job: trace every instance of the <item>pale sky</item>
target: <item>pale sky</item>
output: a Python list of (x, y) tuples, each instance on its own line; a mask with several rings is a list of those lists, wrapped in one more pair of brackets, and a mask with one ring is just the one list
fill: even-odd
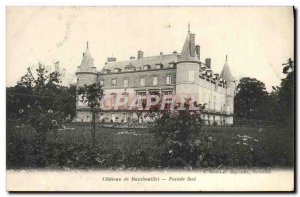
[(290, 57), (294, 59), (294, 23), (292, 7), (161, 7), (22, 7), (7, 7), (7, 86), (13, 86), (26, 72), (26, 68), (31, 65), (35, 65), (40, 61), (50, 66), (54, 62), (59, 61), (61, 67), (67, 69), (63, 80), (64, 84), (76, 82), (75, 72), (80, 63), (88, 41), (91, 54), (94, 59), (94, 63), (99, 71), (104, 65), (107, 57), (113, 56), (120, 60), (128, 60), (130, 56), (137, 56), (137, 50), (143, 50), (145, 56), (159, 55), (160, 51), (167, 55), (175, 50), (180, 52), (187, 34), (187, 27), (190, 22), (191, 32), (196, 34), (196, 44), (201, 45), (201, 62), (207, 57), (212, 58), (212, 69), (219, 74), (224, 64), (226, 54), (228, 54), (229, 65), (234, 77), (238, 79), (245, 76), (257, 78), (266, 84), (267, 90), (271, 90), (271, 86), (280, 84), (280, 79), (284, 77), (282, 73), (282, 65)]

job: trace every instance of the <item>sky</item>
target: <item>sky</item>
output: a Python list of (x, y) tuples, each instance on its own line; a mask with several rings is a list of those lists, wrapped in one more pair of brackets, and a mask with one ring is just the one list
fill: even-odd
[(237, 80), (243, 77), (253, 77), (265, 83), (268, 91), (271, 91), (271, 87), (280, 84), (280, 79), (285, 77), (282, 73), (282, 63), (287, 62), (288, 57), (294, 59), (294, 20), (292, 7), (7, 7), (6, 30), (6, 86), (14, 86), (25, 73), (27, 68), (41, 62), (50, 66), (59, 61), (60, 67), (66, 70), (62, 82), (66, 85), (77, 82), (75, 73), (82, 60), (82, 54), (86, 48), (86, 42), (89, 41), (89, 49), (94, 60), (95, 65), (99, 71), (105, 64), (107, 57), (115, 57), (119, 60), (128, 60), (130, 56), (137, 56), (138, 49), (144, 51), (144, 56), (152, 56), (160, 53), (169, 54), (176, 50), (180, 53), (188, 30), (188, 23), (190, 23), (191, 33), (196, 33), (196, 44), (200, 45), (201, 49), (200, 56), (202, 62), (209, 56), (212, 60), (212, 68), (214, 72), (220, 73), (224, 64), (226, 55), (228, 55), (228, 62), (232, 73)]

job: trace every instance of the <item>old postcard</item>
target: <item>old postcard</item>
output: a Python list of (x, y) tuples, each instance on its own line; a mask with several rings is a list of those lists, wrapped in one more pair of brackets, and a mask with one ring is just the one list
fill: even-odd
[(6, 68), (6, 145), (7, 191), (192, 191), (196, 192), (219, 191), (294, 191), (294, 149), (295, 145), (294, 108), (295, 79), (294, 66), (294, 7), (73, 7), (11, 7), (6, 8), (7, 63)]

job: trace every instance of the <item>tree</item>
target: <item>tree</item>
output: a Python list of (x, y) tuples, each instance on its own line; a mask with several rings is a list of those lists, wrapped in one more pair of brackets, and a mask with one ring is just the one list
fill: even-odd
[(281, 80), (281, 87), (279, 87), (278, 98), (278, 110), (279, 120), (283, 123), (291, 123), (293, 126), (294, 118), (294, 82), (294, 62), (290, 57), (287, 62), (287, 63), (282, 64), (283, 66), (283, 72), (286, 76), (287, 77)]
[(264, 83), (254, 78), (245, 77), (240, 80), (238, 85), (237, 86), (237, 93), (234, 100), (235, 110), (235, 114), (246, 119), (248, 118), (253, 119), (266, 119), (267, 116), (266, 111), (266, 105), (268, 93), (267, 92)]
[(28, 124), (29, 123), (36, 131), (38, 135), (38, 139), (40, 143), (44, 144), (46, 139), (46, 133), (52, 130), (56, 131), (61, 124), (63, 120), (63, 116), (60, 110), (59, 111), (60, 106), (56, 104), (58, 102), (59, 96), (57, 96), (61, 89), (60, 82), (61, 84), (61, 77), (63, 74), (59, 68), (59, 64), (60, 63), (56, 62), (53, 67), (48, 67), (41, 63), (36, 66), (29, 67), (26, 74), (19, 80), (14, 88), (7, 88), (7, 104), (8, 102), (7, 111), (9, 117), (16, 118)]
[[(64, 116), (72, 119), (76, 114), (76, 85), (71, 85), (68, 87), (61, 87), (61, 92), (59, 95), (59, 99), (57, 105), (62, 107), (59, 109), (63, 112)], [(69, 119), (68, 121), (70, 121)]]
[(88, 107), (90, 107), (92, 114), (92, 122), (91, 120), (92, 126), (92, 143), (94, 147), (96, 143), (96, 115), (97, 113), (100, 109), (100, 103), (103, 96), (103, 90), (101, 84), (100, 86), (100, 82), (98, 82), (91, 85), (84, 85), (83, 87), (79, 87), (77, 90), (78, 95), (80, 95), (79, 98), (80, 102), (86, 103)]
[(52, 67), (44, 65), (40, 63), (36, 66), (32, 66), (27, 69), (27, 73), (18, 81), (16, 86), (6, 88), (7, 92), (7, 119), (16, 119), (20, 118), (19, 109), (27, 109), (27, 106), (33, 106), (34, 102), (38, 100), (44, 108), (52, 109), (54, 111), (58, 111), (62, 113), (64, 117), (68, 117), (71, 119), (75, 116), (76, 104), (76, 85), (62, 86), (60, 79), (63, 75), (63, 71), (60, 71), (59, 66), (57, 61)]

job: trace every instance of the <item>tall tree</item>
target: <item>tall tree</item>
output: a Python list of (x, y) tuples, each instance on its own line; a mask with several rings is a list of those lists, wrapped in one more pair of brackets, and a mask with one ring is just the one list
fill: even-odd
[(64, 117), (69, 117), (70, 120), (75, 116), (76, 104), (76, 85), (70, 85), (69, 87), (61, 85), (61, 78), (64, 72), (59, 69), (58, 61), (52, 67), (44, 65), (40, 63), (36, 66), (32, 66), (27, 69), (27, 73), (18, 81), (16, 86), (6, 88), (7, 92), (7, 115), (8, 119), (15, 119), (19, 118), (20, 114), (18, 113), (20, 109), (27, 109), (28, 106), (33, 106), (34, 102), (38, 101), (44, 108), (46, 108), (63, 113)]
[(92, 143), (94, 147), (96, 143), (96, 115), (99, 110), (100, 112), (100, 103), (103, 96), (103, 90), (101, 84), (100, 86), (100, 82), (98, 82), (91, 85), (84, 85), (83, 87), (79, 87), (77, 91), (78, 95), (80, 95), (79, 100), (84, 103), (88, 106), (90, 107), (92, 114)]
[(257, 119), (266, 119), (267, 115), (266, 112), (266, 108), (267, 96), (268, 94), (266, 90), (265, 85), (264, 83), (254, 78), (245, 77), (240, 80), (238, 85), (237, 86), (237, 93), (234, 100), (235, 104), (235, 113), (236, 115), (244, 118)]
[(278, 110), (279, 116), (279, 120), (280, 120), (284, 123), (293, 123), (294, 121), (294, 82), (294, 62), (290, 57), (287, 62), (283, 64), (283, 72), (286, 76), (285, 78), (281, 80), (281, 87), (279, 88), (278, 99), (278, 105), (279, 109)]
[(60, 63), (56, 62), (53, 67), (48, 67), (41, 63), (36, 66), (30, 67), (27, 69), (27, 73), (20, 79), (15, 87), (7, 89), (7, 96), (8, 100), (7, 113), (9, 117), (18, 118), (22, 121), (30, 124), (36, 131), (38, 135), (40, 143), (44, 143), (45, 141), (47, 132), (52, 130), (56, 130), (62, 121), (63, 116), (60, 110), (59, 110), (61, 106), (57, 105), (59, 97), (59, 92), (61, 92), (61, 77), (64, 73), (59, 70), (59, 64)]

